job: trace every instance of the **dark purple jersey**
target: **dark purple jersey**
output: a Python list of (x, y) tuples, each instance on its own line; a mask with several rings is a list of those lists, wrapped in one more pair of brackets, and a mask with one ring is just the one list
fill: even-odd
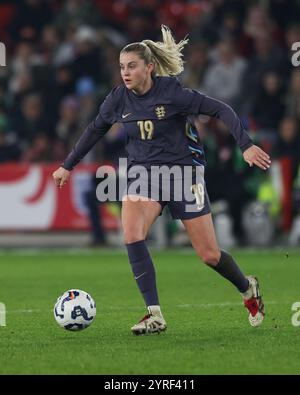
[(96, 119), (88, 126), (73, 150), (64, 162), (63, 167), (70, 170), (77, 164), (94, 145), (109, 129), (112, 124), (118, 122), (123, 124), (127, 135), (126, 149), (128, 153), (128, 164), (142, 164), (147, 167), (153, 165), (165, 164), (170, 165), (178, 164), (186, 165), (205, 164), (203, 148), (193, 124), (188, 122), (189, 115), (205, 114), (222, 120), (234, 136), (242, 152), (252, 145), (251, 140), (242, 125), (240, 120), (231, 107), (220, 101), (209, 97), (194, 90), (184, 88), (176, 77), (154, 77), (152, 88), (143, 95), (137, 95), (123, 84), (113, 89), (100, 107), (99, 113)]

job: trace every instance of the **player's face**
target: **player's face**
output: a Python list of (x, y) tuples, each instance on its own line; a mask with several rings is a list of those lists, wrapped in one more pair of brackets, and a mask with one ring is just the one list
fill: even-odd
[(151, 73), (153, 70), (153, 64), (151, 63), (147, 65), (144, 60), (139, 57), (135, 52), (129, 52), (120, 54), (120, 62), (121, 76), (125, 85), (129, 89), (136, 91), (137, 93), (141, 93), (149, 86), (151, 86)]

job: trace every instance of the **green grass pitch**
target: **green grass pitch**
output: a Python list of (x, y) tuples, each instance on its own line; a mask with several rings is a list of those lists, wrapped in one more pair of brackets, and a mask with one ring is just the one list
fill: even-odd
[[(6, 305), (6, 326), (0, 326), (0, 374), (256, 374), (300, 374), (300, 326), (292, 326), (292, 304), (300, 299), (300, 251), (290, 251), (289, 256), (283, 251), (232, 251), (245, 274), (255, 274), (259, 279), (266, 307), (266, 319), (260, 328), (250, 327), (240, 296), (233, 286), (204, 264), (189, 250), (170, 250), (152, 253), (156, 268), (161, 305), (168, 325), (167, 331), (159, 335), (134, 337), (129, 328), (145, 314), (144, 306), (134, 281), (126, 255), (123, 251), (48, 250), (44, 251), (0, 251), (0, 301)], [(61, 329), (53, 318), (53, 306), (58, 296), (66, 290), (76, 288), (88, 291), (97, 302), (97, 316), (92, 326), (82, 332), (71, 332)]]

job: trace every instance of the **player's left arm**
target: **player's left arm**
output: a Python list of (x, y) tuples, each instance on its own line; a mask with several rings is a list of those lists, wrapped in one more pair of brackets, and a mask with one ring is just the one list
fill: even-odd
[(271, 163), (271, 160), (269, 155), (259, 147), (255, 145), (252, 145), (252, 146), (245, 150), (243, 154), (244, 159), (252, 168), (253, 164), (259, 167), (264, 170), (266, 170), (270, 167)]
[(179, 112), (190, 114), (204, 114), (221, 120), (228, 128), (234, 137), (242, 152), (245, 161), (251, 166), (255, 165), (266, 171), (270, 167), (271, 161), (269, 155), (260, 148), (254, 144), (243, 126), (238, 116), (230, 106), (223, 102), (200, 93), (200, 92), (182, 87), (182, 86), (178, 80), (173, 79), (169, 81), (173, 84), (172, 88), (172, 100)]

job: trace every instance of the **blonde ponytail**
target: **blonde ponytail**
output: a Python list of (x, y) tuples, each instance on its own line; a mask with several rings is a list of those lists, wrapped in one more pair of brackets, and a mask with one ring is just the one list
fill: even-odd
[(180, 74), (184, 69), (182, 57), (183, 57), (182, 51), (184, 47), (188, 42), (188, 39), (181, 40), (177, 45), (174, 39), (171, 30), (167, 26), (163, 25), (161, 27), (163, 42), (154, 42), (151, 40), (143, 40), (142, 42), (147, 45), (150, 49), (152, 53), (153, 60), (155, 64), (155, 74), (159, 76), (174, 76)]
[(121, 52), (131, 52), (129, 51), (137, 52), (141, 58), (145, 60), (146, 64), (153, 62), (155, 66), (155, 75), (160, 76), (175, 76), (181, 73), (184, 69), (182, 57), (183, 57), (182, 51), (184, 47), (188, 42), (188, 38), (185, 38), (178, 43), (175, 42), (171, 30), (167, 26), (163, 25), (161, 27), (163, 42), (155, 42), (151, 40), (144, 40), (140, 43), (135, 43), (127, 45)]

